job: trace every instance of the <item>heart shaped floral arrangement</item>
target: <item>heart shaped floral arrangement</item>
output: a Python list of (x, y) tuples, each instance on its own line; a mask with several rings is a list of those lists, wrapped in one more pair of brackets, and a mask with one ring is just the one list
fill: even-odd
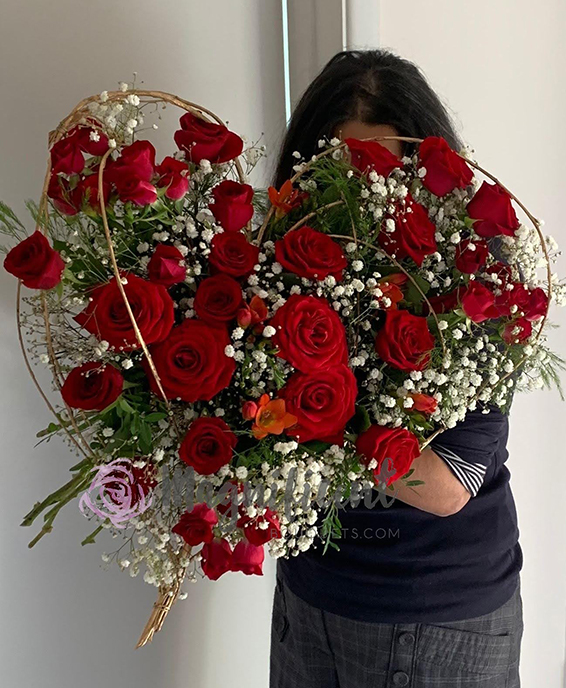
[[(435, 435), (461, 421), (469, 409), (498, 407), (508, 410), (515, 390), (557, 383), (561, 360), (546, 347), (545, 327), (550, 299), (564, 303), (565, 287), (552, 272), (557, 247), (530, 212), (494, 177), (439, 138), (401, 139), (413, 144), (414, 154), (399, 160), (376, 140), (319, 141), (320, 153), (307, 161), (296, 151), (295, 175), (279, 189), (253, 189), (248, 176), (264, 153), (263, 146), (249, 145), (207, 109), (163, 92), (123, 89), (83, 100), (51, 135), (49, 168), (39, 206), (30, 205), (38, 227), (29, 237), (11, 210), (2, 205), (2, 230), (21, 241), (8, 252), (3, 266), (18, 278), (18, 331), (28, 369), (55, 418), (38, 436), (63, 435), (79, 458), (67, 483), (33, 507), (22, 523), (29, 526), (42, 515), (44, 524), (30, 545), (49, 532), (60, 509), (74, 499), (95, 527), (82, 543), (91, 543), (104, 528), (124, 540), (116, 551), (102, 557), (159, 588), (159, 598), (138, 646), (152, 640), (185, 581), (203, 575), (215, 580), (229, 570), (261, 575), (265, 546), (274, 557), (298, 555), (313, 545), (333, 546), (340, 531), (339, 498), (354, 499), (364, 488), (394, 495), (396, 480), (418, 489), (410, 464)], [(174, 138), (178, 151), (158, 162), (154, 146), (142, 134), (144, 121), (166, 103), (185, 110)], [(33, 370), (34, 363), (49, 366), (57, 395), (42, 392)], [(532, 227), (519, 222), (518, 207)]]

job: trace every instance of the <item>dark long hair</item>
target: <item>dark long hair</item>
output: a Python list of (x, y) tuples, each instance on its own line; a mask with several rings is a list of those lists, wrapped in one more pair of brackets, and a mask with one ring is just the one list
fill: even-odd
[[(318, 140), (322, 138), (331, 139), (336, 126), (350, 120), (357, 120), (369, 125), (384, 124), (393, 126), (400, 136), (424, 138), (428, 136), (443, 136), (456, 151), (463, 146), (446, 109), (418, 67), (411, 62), (384, 49), (341, 51), (331, 58), (305, 91), (295, 108), (281, 146), (272, 184), (278, 188), (293, 174), (293, 166), (297, 161), (292, 154), (298, 150), (307, 160), (319, 151)], [(405, 154), (409, 154), (413, 146), (409, 144), (403, 147)]]

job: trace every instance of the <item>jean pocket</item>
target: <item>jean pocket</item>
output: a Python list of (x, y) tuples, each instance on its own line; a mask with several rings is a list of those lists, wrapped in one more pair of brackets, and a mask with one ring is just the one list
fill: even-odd
[(424, 624), (421, 628), (418, 641), (417, 656), (420, 661), (440, 666), (449, 671), (454, 671), (458, 673), (491, 675), (504, 674), (508, 671), (513, 638), (512, 633), (505, 633), (496, 635)]

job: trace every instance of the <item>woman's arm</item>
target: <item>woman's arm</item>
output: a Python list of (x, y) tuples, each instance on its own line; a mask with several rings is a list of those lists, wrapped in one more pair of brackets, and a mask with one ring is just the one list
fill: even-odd
[(461, 510), (469, 500), (472, 495), (464, 485), (456, 476), (443, 459), (428, 446), (413, 462), (411, 466), (413, 472), (410, 477), (410, 481), (417, 480), (425, 483), (414, 487), (408, 487), (401, 480), (397, 480), (392, 486), (394, 491), (387, 490), (387, 494), (424, 511), (439, 516), (450, 516)]

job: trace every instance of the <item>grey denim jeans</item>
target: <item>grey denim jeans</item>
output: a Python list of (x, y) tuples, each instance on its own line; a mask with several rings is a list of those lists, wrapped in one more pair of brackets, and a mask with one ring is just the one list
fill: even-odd
[(512, 597), (501, 608), (481, 616), (456, 622), (394, 624), (357, 621), (313, 607), (294, 594), (278, 576), (273, 599), (271, 626), (270, 688), (399, 688), (520, 688), (519, 669), (520, 649), (523, 631), (523, 614), (520, 583)]

